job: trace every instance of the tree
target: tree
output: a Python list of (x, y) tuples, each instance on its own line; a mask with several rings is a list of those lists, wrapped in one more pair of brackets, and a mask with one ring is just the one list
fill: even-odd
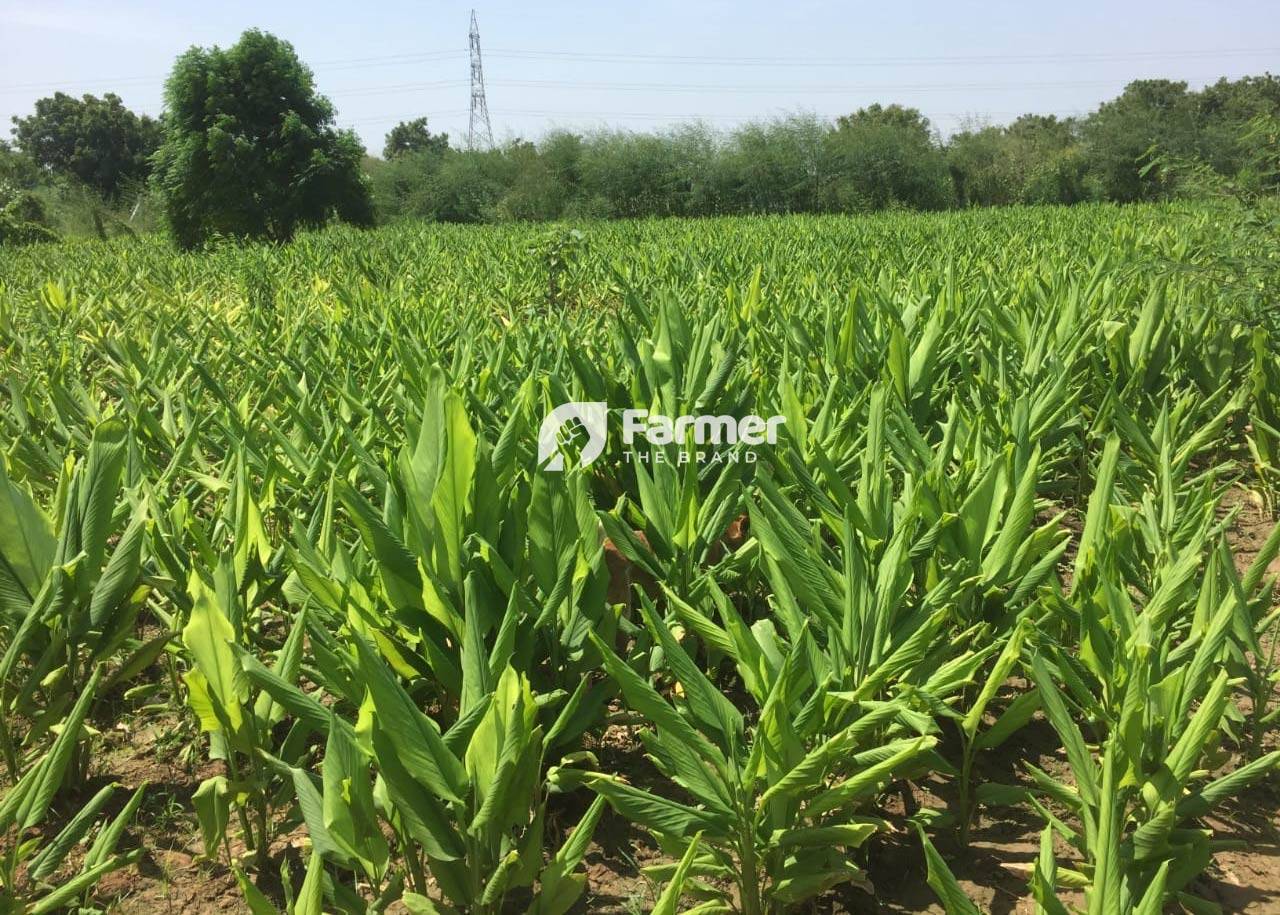
[(449, 148), (448, 135), (444, 133), (438, 134), (431, 134), (428, 129), (428, 121), (426, 117), (421, 117), (414, 120), (397, 124), (386, 136), (383, 154), (383, 158), (388, 160), (407, 153), (425, 153), (435, 155), (443, 155)]
[(1176, 157), (1194, 156), (1197, 152), (1198, 128), (1195, 96), (1189, 93), (1185, 82), (1162, 80), (1136, 80), (1127, 86), (1119, 97), (1104, 104), (1085, 121), (1084, 131), (1091, 167), (1100, 178), (1106, 198), (1125, 202), (1152, 198), (1162, 191), (1158, 170), (1143, 171), (1151, 149)]
[(972, 125), (952, 136), (947, 146), (947, 156), (958, 202), (962, 205), (999, 205), (1015, 203), (1075, 203), (1090, 195), (1084, 180), (1085, 160), (1078, 147), (1074, 121), (1029, 114), (1022, 116), (1006, 127)]
[(363, 148), (353, 133), (335, 129), (333, 105), (315, 91), (312, 71), (302, 63), (289, 43), (257, 30), (249, 30), (231, 48), (190, 49), (178, 59), (165, 87), (166, 108), (164, 141), (155, 158), (156, 176), (175, 241), (183, 248), (195, 247), (218, 235), (286, 240), (300, 227), (320, 224), (333, 216), (358, 224), (371, 224), (373, 212), (368, 184), (360, 168)]
[(27, 156), (17, 151), (4, 140), (0, 140), (0, 205), (19, 190), (36, 186), (41, 173), (39, 167)]
[(726, 212), (811, 212), (820, 208), (822, 184), (824, 177), (823, 147), (830, 130), (829, 124), (812, 115), (798, 114), (767, 122), (746, 124), (733, 131), (717, 160), (719, 168), (717, 201)]
[(1260, 194), (1280, 186), (1274, 153), (1280, 114), (1280, 76), (1221, 80), (1195, 93), (1175, 81), (1139, 81), (1085, 119), (1026, 114), (1003, 126), (971, 121), (943, 142), (920, 111), (900, 105), (871, 105), (831, 122), (810, 113), (748, 123), (725, 133), (694, 123), (650, 133), (603, 130), (587, 134), (553, 131), (535, 145), (518, 141), (490, 150), (456, 150), (430, 132), (425, 118), (402, 123), (387, 136), (387, 158), (369, 160), (379, 213), (383, 218), (416, 217), (457, 222), (758, 213), (869, 211), (889, 207), (939, 209), (954, 205), (1072, 204), (1092, 199), (1137, 200), (1178, 193), (1189, 169), (1146, 169), (1152, 150), (1166, 162), (1193, 163), (1234, 182), (1234, 188)]
[(1015, 156), (1008, 130), (999, 126), (987, 125), (962, 130), (951, 137), (947, 151), (949, 168), (954, 183), (957, 200), (962, 205), (1005, 205), (1017, 202), (1024, 178), (1020, 171), (1020, 163)]
[(875, 103), (852, 114), (838, 117), (836, 123), (837, 129), (850, 129), (862, 127), (880, 127), (898, 130), (911, 137), (917, 142), (926, 143), (931, 140), (931, 129), (929, 120), (923, 116), (918, 109), (905, 107), (896, 103), (885, 106)]
[(497, 208), (497, 213), (502, 219), (517, 220), (545, 220), (558, 218), (563, 212), (566, 187), (558, 181), (547, 160), (532, 142), (518, 140), (507, 145), (503, 151), (509, 169), (503, 182), (507, 189)]
[(837, 129), (829, 135), (828, 152), (836, 176), (831, 190), (834, 206), (841, 210), (877, 209), (894, 205), (937, 210), (947, 206), (954, 200), (951, 182), (943, 152), (935, 142), (929, 121), (918, 110), (894, 104), (887, 107), (874, 104), (837, 120)]
[(684, 199), (690, 184), (687, 171), (674, 143), (665, 135), (611, 131), (594, 136), (584, 150), (581, 164), (583, 191), (594, 208), (603, 209), (602, 215), (627, 218), (684, 215)]
[(36, 102), (34, 114), (23, 118), (13, 117), (15, 139), (19, 148), (36, 163), (47, 170), (71, 175), (106, 197), (115, 198), (128, 182), (145, 178), (149, 170), (149, 158), (160, 142), (160, 125), (153, 118), (138, 115), (126, 108), (119, 97), (110, 93), (100, 98), (85, 94), (80, 100), (60, 92)]
[(1250, 127), (1258, 118), (1269, 119), (1280, 117), (1280, 76), (1268, 74), (1260, 77), (1244, 77), (1234, 81), (1223, 78), (1201, 90), (1196, 96), (1200, 123), (1200, 155), (1215, 171), (1228, 176), (1235, 176), (1253, 161), (1247, 138), (1253, 135)]

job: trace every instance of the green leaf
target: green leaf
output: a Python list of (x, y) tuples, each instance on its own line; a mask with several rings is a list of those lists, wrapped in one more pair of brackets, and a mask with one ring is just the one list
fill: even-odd
[(728, 751), (739, 742), (743, 729), (743, 716), (699, 669), (661, 620), (657, 618), (648, 599), (642, 599), (640, 609), (648, 628), (663, 648), (664, 658), (671, 671), (682, 686), (691, 712), (705, 730), (710, 730), (720, 736), (722, 749)]
[(1160, 915), (1164, 910), (1165, 887), (1171, 862), (1167, 861), (1162, 862), (1142, 898), (1133, 911), (1133, 915)]
[(0, 833), (4, 833), (15, 822), (20, 829), (27, 829), (43, 821), (56, 794), (64, 782), (66, 771), (80, 739), (81, 731), (90, 706), (97, 695), (103, 671), (99, 665), (87, 682), (70, 713), (62, 723), (61, 729), (49, 749), (39, 761), (5, 796), (0, 806)]
[(881, 824), (874, 822), (864, 822), (815, 827), (806, 827), (775, 831), (771, 839), (771, 844), (780, 847), (805, 847), (828, 848), (835, 846), (853, 848), (860, 847), (870, 836), (881, 830)]
[(348, 483), (340, 480), (335, 486), (335, 491), (350, 516), (352, 523), (360, 533), (365, 546), (375, 561), (380, 579), (388, 599), (393, 606), (424, 610), (423, 583), (416, 560), (399, 537), (394, 534), (370, 504)]
[(923, 737), (912, 741), (902, 741), (902, 747), (881, 761), (837, 784), (812, 800), (806, 810), (811, 817), (850, 806), (873, 794), (910, 763), (936, 745), (937, 741), (935, 737)]
[(586, 884), (586, 875), (573, 873), (585, 855), (596, 827), (605, 808), (605, 797), (597, 796), (569, 837), (542, 871), (539, 880), (539, 890), (530, 915), (565, 915), (580, 896)]
[(201, 714), (201, 728), (206, 731), (227, 730), (229, 738), (239, 732), (243, 724), (242, 707), (248, 696), (248, 683), (242, 667), (236, 660), (232, 648), (235, 636), (234, 628), (218, 604), (217, 597), (196, 574), (192, 574), (187, 588), (193, 602), (189, 621), (182, 633), (182, 641), (191, 655), (197, 671), (202, 675), (208, 696), (213, 702), (213, 719)]
[(942, 903), (947, 915), (980, 915), (979, 910), (964, 892), (944, 860), (928, 838), (922, 826), (916, 823), (916, 830), (921, 840), (927, 861), (927, 881)]
[(1056, 895), (1057, 870), (1053, 847), (1054, 829), (1052, 824), (1042, 830), (1039, 854), (1033, 870), (1029, 885), (1036, 903), (1037, 915), (1068, 915), (1068, 911)]
[(381, 729), (390, 744), (394, 746), (403, 767), (425, 786), (448, 801), (461, 802), (467, 789), (468, 779), (463, 765), (445, 745), (436, 723), (420, 712), (409, 697), (394, 679), (378, 654), (363, 639), (355, 638), (360, 660), (359, 669), (372, 698)]
[(306, 875), (295, 902), (291, 915), (323, 915), (323, 887), (324, 871), (322, 859), (318, 851), (313, 851), (309, 863)]
[(1049, 669), (1043, 658), (1038, 654), (1032, 658), (1032, 667), (1045, 712), (1064, 744), (1070, 765), (1075, 776), (1078, 791), (1088, 805), (1096, 806), (1098, 799), (1097, 770), (1092, 757), (1077, 726), (1070, 715)]
[(969, 740), (973, 740), (981, 721), (987, 705), (1004, 684), (1020, 657), (1022, 644), (1027, 627), (1021, 623), (1014, 628), (983, 687), (963, 721), (962, 727)]
[(682, 742), (712, 764), (721, 767), (725, 765), (724, 756), (709, 740), (697, 731), (641, 677), (618, 657), (594, 632), (589, 632), (588, 637), (600, 655), (605, 669), (619, 686), (630, 707), (646, 717), (662, 731), (668, 732), (673, 738)]
[(279, 915), (279, 912), (266, 896), (253, 884), (245, 873), (238, 867), (233, 867), (233, 872), (250, 911), (251, 915)]
[(26, 915), (41, 915), (61, 909), (93, 887), (107, 874), (133, 863), (141, 856), (143, 850), (137, 849), (129, 854), (114, 856), (109, 860), (82, 872), (58, 886), (55, 890), (32, 905), (26, 911)]
[(113, 516), (126, 457), (127, 428), (121, 420), (115, 418), (102, 421), (95, 429), (80, 479), (77, 505), (79, 550), (83, 550), (87, 557), (86, 564), (89, 569), (96, 570), (102, 567), (109, 536), (113, 528)]
[(207, 859), (216, 859), (217, 851), (224, 842), (226, 829), (229, 818), (231, 794), (228, 781), (223, 775), (211, 777), (202, 782), (192, 797), (192, 801), (200, 825), (204, 848), (203, 857)]
[(1039, 477), (1040, 448), (1035, 446), (1021, 477), (1001, 529), (982, 562), (982, 574), (985, 581), (992, 583), (1001, 583), (1013, 570), (1014, 560), (1020, 546), (1025, 542), (1034, 514), (1036, 490)]
[(1039, 692), (1036, 687), (1026, 692), (1019, 694), (1005, 709), (989, 728), (978, 735), (974, 742), (974, 748), (980, 751), (993, 749), (999, 746), (1029, 723), (1041, 705)]
[[(71, 848), (85, 836), (114, 792), (117, 785), (109, 784), (96, 793), (75, 815), (66, 825), (29, 865), (28, 872), (32, 880), (42, 881), (56, 871), (65, 859)], [(85, 862), (91, 867), (93, 862)]]
[(29, 492), (10, 481), (4, 460), (0, 457), (0, 609), (8, 609), (15, 613), (25, 613), (34, 600), (54, 562), (57, 544), (52, 523), (35, 503)]
[(346, 853), (348, 858), (359, 862), (370, 879), (380, 879), (388, 858), (388, 844), (381, 831), (375, 814), (372, 789), (367, 762), (357, 747), (353, 733), (335, 717), (329, 728), (323, 767), (323, 821), (329, 835)]
[(148, 785), (144, 782), (134, 792), (126, 804), (111, 822), (101, 830), (85, 857), (84, 867), (96, 867), (114, 853), (127, 827), (133, 820), (141, 804)]
[(441, 910), (427, 897), (417, 893), (405, 892), (401, 898), (401, 902), (412, 915), (441, 915)]
[(397, 746), (379, 725), (374, 728), (372, 739), (375, 757), (396, 813), (400, 816), (407, 831), (423, 848), (431, 858), (443, 862), (460, 860), (464, 853), (463, 839), (455, 829), (451, 815), (442, 802), (405, 768)]
[(693, 837), (681, 858), (676, 870), (651, 911), (651, 915), (677, 915), (685, 881), (698, 851), (702, 833), (698, 832)]
[(764, 809), (776, 796), (793, 797), (800, 793), (815, 788), (833, 771), (838, 770), (838, 764), (858, 743), (862, 736), (869, 733), (894, 719), (900, 707), (896, 704), (886, 703), (862, 716), (856, 721), (811, 750), (766, 790), (757, 803), (757, 809)]
[(584, 773), (580, 776), (569, 775), (573, 770), (562, 770), (562, 777), (577, 778), (599, 795), (603, 796), (620, 815), (644, 827), (664, 835), (679, 836), (695, 831), (708, 831), (715, 835), (726, 835), (730, 827), (729, 818), (660, 797), (631, 786), (617, 777), (600, 773)]

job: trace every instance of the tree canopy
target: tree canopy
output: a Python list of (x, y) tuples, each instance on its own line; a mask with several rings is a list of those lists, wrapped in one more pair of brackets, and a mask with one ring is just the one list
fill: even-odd
[(194, 247), (217, 235), (286, 240), (301, 226), (320, 224), (332, 217), (362, 224), (372, 221), (371, 199), (360, 165), (364, 150), (353, 133), (336, 129), (332, 104), (316, 92), (312, 71), (302, 63), (290, 44), (259, 30), (249, 30), (231, 48), (193, 48), (179, 57), (165, 87), (166, 108), (164, 141), (156, 156), (156, 180), (163, 196), (173, 237), (181, 247)]
[(26, 117), (12, 119), (15, 126), (13, 132), (18, 148), (39, 166), (53, 172), (69, 174), (106, 197), (116, 197), (129, 182), (145, 178), (149, 171), (149, 158), (159, 145), (160, 125), (150, 117), (129, 111), (117, 95), (109, 93), (100, 98), (87, 94), (79, 99), (58, 91), (54, 96), (37, 100), (34, 113)]
[(449, 148), (448, 133), (432, 134), (428, 129), (428, 118), (420, 117), (413, 120), (398, 123), (386, 136), (383, 153), (383, 159), (391, 159), (397, 156), (412, 153), (423, 153), (437, 155), (441, 155)]

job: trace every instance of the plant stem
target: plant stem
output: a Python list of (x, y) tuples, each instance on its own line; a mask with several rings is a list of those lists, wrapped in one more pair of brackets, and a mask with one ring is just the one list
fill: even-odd
[(763, 915), (764, 911), (761, 899), (759, 865), (755, 844), (755, 832), (751, 810), (742, 810), (740, 804), (739, 817), (739, 854), (741, 869), (740, 883), (742, 915)]
[(7, 705), (7, 698), (0, 694), (0, 750), (3, 754), (5, 763), (11, 782), (16, 783), (19, 775), (16, 755), (14, 751), (7, 715), (2, 713)]
[(427, 889), (427, 883), (422, 863), (416, 850), (410, 848), (406, 855), (409, 871), (410, 880), (413, 887), (419, 894), (426, 895)]
[[(256, 851), (255, 837), (244, 806), (236, 803), (236, 809), (247, 850)], [(228, 754), (225, 762), (231, 782), (239, 784), (240, 780), (238, 769), (234, 760), (234, 752), (228, 748)]]

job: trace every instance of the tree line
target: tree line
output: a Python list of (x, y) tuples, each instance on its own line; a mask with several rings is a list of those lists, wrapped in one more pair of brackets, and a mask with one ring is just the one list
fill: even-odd
[(1082, 119), (1028, 114), (1006, 125), (971, 124), (944, 139), (914, 107), (874, 104), (831, 122), (810, 113), (754, 122), (724, 133), (695, 122), (662, 132), (599, 131), (588, 135), (558, 130), (535, 143), (516, 139), (495, 150), (468, 151), (451, 148), (446, 137), (429, 133), (425, 119), (400, 124), (390, 133), (382, 160), (369, 161), (377, 210), (385, 219), (406, 216), (451, 221), (773, 213), (863, 212), (897, 207), (930, 210), (970, 206), (1155, 200), (1175, 191), (1175, 171), (1150, 167), (1156, 157), (1204, 163), (1223, 176), (1245, 181), (1261, 190), (1275, 187), (1275, 176), (1255, 166), (1280, 129), (1280, 79), (1271, 74), (1217, 82), (1197, 91), (1176, 80), (1143, 80), (1130, 83), (1121, 94)]
[(221, 235), (285, 240), (298, 228), (336, 218), (362, 224), (406, 218), (460, 222), (775, 213), (862, 212), (891, 208), (931, 210), (968, 206), (1151, 200), (1176, 191), (1176, 171), (1151, 167), (1155, 156), (1189, 163), (1260, 193), (1275, 189), (1277, 175), (1259, 165), (1280, 134), (1280, 78), (1269, 74), (1215, 82), (1198, 91), (1174, 80), (1139, 80), (1083, 118), (1028, 114), (1007, 125), (973, 123), (944, 138), (917, 108), (872, 104), (833, 121), (802, 113), (719, 131), (697, 122), (662, 131), (551, 132), (536, 142), (516, 138), (488, 151), (458, 149), (422, 117), (400, 123), (388, 133), (380, 159), (366, 154), (353, 132), (336, 129), (333, 105), (316, 91), (313, 75), (287, 42), (254, 29), (229, 48), (193, 48), (178, 58), (165, 88), (165, 112), (158, 120), (129, 111), (116, 95), (72, 97), (61, 93), (39, 100), (30, 116), (13, 118), (12, 143), (0, 143), (0, 240), (36, 240), (67, 218), (56, 210), (92, 210), (94, 231), (105, 234), (104, 220), (131, 232), (142, 201), (150, 203), (142, 228), (163, 224), (182, 247), (195, 247)]

